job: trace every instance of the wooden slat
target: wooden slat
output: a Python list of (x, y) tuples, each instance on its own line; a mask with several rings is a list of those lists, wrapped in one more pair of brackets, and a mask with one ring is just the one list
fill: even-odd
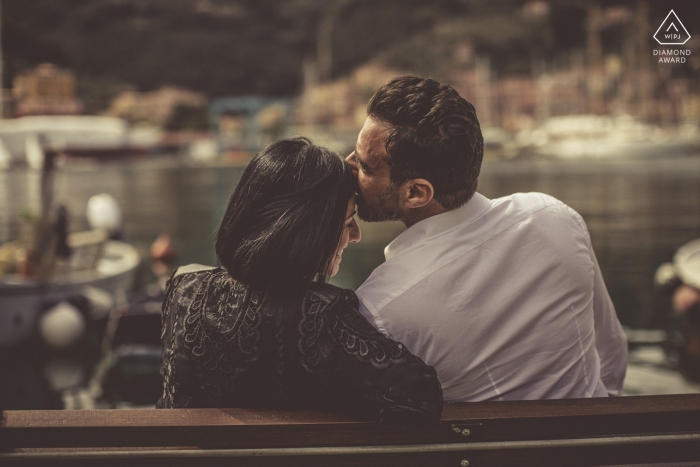
[[(0, 449), (9, 452), (55, 449), (70, 453), (86, 449), (188, 448), (193, 449), (254, 449), (338, 446), (371, 446), (458, 443), (491, 443), (536, 440), (563, 440), (618, 436), (685, 433), (700, 433), (700, 395), (674, 395), (572, 400), (465, 403), (446, 404), (440, 424), (408, 430), (381, 426), (370, 421), (330, 413), (240, 409), (118, 410), (84, 411), (4, 411), (0, 419)], [(593, 465), (596, 456), (603, 455), (608, 463), (700, 461), (700, 442), (670, 442), (650, 445), (579, 447), (542, 447), (514, 450), (469, 452), (470, 465), (508, 465), (521, 455), (542, 465)], [(341, 465), (418, 465), (419, 459), (444, 462), (448, 465), (459, 465), (461, 453), (437, 453), (432, 455), (356, 456), (355, 460), (337, 460)], [(281, 465), (270, 460), (251, 460), (254, 465)], [(318, 459), (309, 457), (303, 465), (327, 465)], [(469, 437), (455, 432), (454, 426), (471, 430)], [(207, 465), (218, 465), (222, 459), (207, 459)]]
[[(322, 411), (289, 411), (265, 409), (233, 408), (218, 409), (188, 409), (156, 410), (149, 409), (127, 410), (89, 410), (67, 411), (38, 410), (26, 411), (4, 411), (0, 420), (0, 428), (37, 427), (132, 427), (171, 426), (264, 425), (344, 424), (369, 423), (361, 420)], [(478, 420), (504, 420), (538, 418), (562, 418), (586, 416), (630, 415), (646, 415), (700, 411), (700, 393), (679, 395), (637, 396), (610, 398), (531, 401), (511, 401), (460, 403), (445, 403), (442, 418), (442, 422)]]

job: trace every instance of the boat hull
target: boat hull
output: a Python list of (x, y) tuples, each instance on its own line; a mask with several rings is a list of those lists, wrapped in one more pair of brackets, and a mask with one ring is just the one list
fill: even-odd
[[(25, 280), (17, 276), (9, 276), (0, 281), (0, 347), (8, 347), (19, 343), (32, 335), (43, 306), (47, 301), (56, 301), (77, 295), (88, 295), (96, 289), (102, 292), (103, 297), (108, 298), (111, 305), (123, 304), (133, 289), (140, 261), (140, 257), (135, 247), (124, 242), (110, 241), (105, 244), (103, 257), (93, 269), (73, 272), (57, 276), (45, 284)], [(93, 317), (97, 318), (109, 310), (96, 310)]]

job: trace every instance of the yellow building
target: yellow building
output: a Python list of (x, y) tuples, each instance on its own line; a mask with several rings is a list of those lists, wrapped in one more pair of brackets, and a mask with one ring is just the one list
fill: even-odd
[(82, 103), (75, 95), (75, 77), (72, 71), (62, 69), (55, 65), (46, 63), (25, 72), (14, 79), (13, 88), (13, 96), (16, 102), (13, 113), (17, 117), (27, 115), (71, 115), (80, 114), (83, 109)]

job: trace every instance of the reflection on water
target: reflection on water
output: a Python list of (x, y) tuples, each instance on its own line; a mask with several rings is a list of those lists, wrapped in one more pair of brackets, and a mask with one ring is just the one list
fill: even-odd
[[(680, 245), (700, 236), (700, 156), (660, 160), (586, 161), (501, 161), (484, 163), (478, 191), (488, 197), (498, 197), (515, 192), (540, 191), (557, 197), (577, 210), (587, 222), (604, 277), (622, 323), (636, 327), (664, 326), (667, 299), (657, 300), (652, 284), (654, 270), (661, 262), (669, 260)], [(111, 192), (122, 203), (128, 239), (143, 250), (163, 231), (171, 232), (175, 240), (179, 264), (194, 262), (216, 264), (213, 246), (217, 229), (229, 198), (243, 170), (239, 167), (186, 167), (164, 159), (94, 165), (73, 165), (62, 168), (57, 174), (55, 186), (56, 201), (67, 206), (71, 215), (71, 231), (86, 229), (85, 206), (89, 197), (100, 192)], [(361, 244), (352, 244), (344, 255), (341, 270), (334, 283), (351, 288), (357, 287), (383, 259), (383, 247), (404, 228), (398, 223), (362, 224), (363, 238)], [(18, 235), (18, 214), (24, 209), (39, 211), (39, 173), (25, 170), (0, 171), (0, 244)]]
[[(654, 270), (660, 263), (669, 260), (680, 245), (700, 236), (700, 156), (665, 160), (587, 161), (502, 161), (484, 163), (479, 188), (480, 193), (492, 198), (522, 191), (541, 191), (559, 198), (581, 213), (589, 226), (594, 247), (610, 293), (623, 323), (633, 327), (666, 328), (671, 314), (668, 297), (658, 297), (652, 287)], [(144, 253), (157, 236), (165, 230), (174, 236), (178, 264), (192, 263), (215, 264), (214, 248), (215, 234), (230, 196), (243, 171), (240, 167), (187, 167), (168, 159), (71, 165), (58, 170), (55, 182), (56, 202), (66, 205), (71, 215), (70, 231), (86, 230), (85, 205), (91, 195), (108, 191), (119, 200), (123, 208), (127, 238)], [(11, 355), (0, 356), (0, 406), (18, 409), (46, 409), (79, 407), (81, 392), (74, 390), (85, 385), (95, 370), (100, 348), (96, 335), (88, 333), (76, 354), (53, 355), (44, 345), (29, 342)], [(362, 243), (350, 245), (344, 255), (340, 272), (332, 282), (345, 287), (356, 288), (383, 259), (383, 247), (404, 229), (400, 223), (362, 224)], [(40, 173), (25, 170), (0, 171), (0, 243), (16, 238), (20, 229), (18, 214), (26, 209), (38, 212)], [(668, 371), (667, 381), (659, 379), (658, 371), (650, 376), (631, 368), (629, 386), (641, 393), (659, 392), (659, 385), (669, 385), (662, 392), (688, 392), (679, 374)], [(115, 367), (131, 378), (144, 374), (152, 379), (134, 385), (130, 378), (127, 386), (144, 387), (147, 383), (160, 390), (156, 372), (158, 356), (155, 352), (151, 359), (138, 358), (134, 363), (125, 359)], [(151, 405), (157, 397), (144, 389), (129, 400), (122, 386), (107, 379), (102, 397), (116, 408), (121, 401), (140, 404), (147, 398)], [(158, 321), (149, 334), (157, 336)], [(659, 383), (651, 388), (649, 381)]]
[[(632, 327), (666, 327), (670, 309), (668, 297), (658, 297), (652, 286), (653, 274), (660, 263), (670, 260), (679, 246), (700, 236), (700, 157), (659, 160), (589, 161), (504, 161), (484, 163), (478, 191), (491, 199), (517, 192), (539, 191), (557, 197), (578, 211), (586, 221), (603, 275), (621, 321)], [(381, 248), (403, 229), (395, 224), (383, 226), (361, 224), (363, 231), (363, 243), (350, 246), (344, 257), (342, 284), (355, 288), (383, 258)]]

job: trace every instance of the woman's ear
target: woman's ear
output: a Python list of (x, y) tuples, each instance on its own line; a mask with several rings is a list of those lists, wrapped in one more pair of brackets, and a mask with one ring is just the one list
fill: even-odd
[(425, 206), (433, 200), (434, 194), (434, 189), (431, 183), (424, 179), (419, 178), (406, 181), (402, 188), (402, 199), (404, 207), (410, 209), (417, 209)]

